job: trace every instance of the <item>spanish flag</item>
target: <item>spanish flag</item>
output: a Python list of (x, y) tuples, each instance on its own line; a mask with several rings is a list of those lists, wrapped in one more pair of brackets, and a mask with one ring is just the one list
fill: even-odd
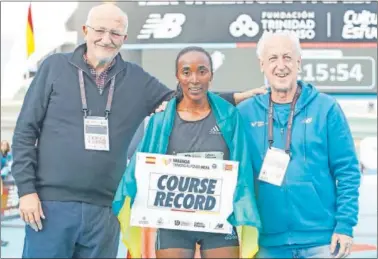
[(232, 171), (233, 169), (233, 165), (231, 164), (225, 164), (224, 169), (226, 171)]
[(28, 9), (27, 26), (26, 31), (27, 57), (29, 58), (30, 56), (35, 50), (34, 34), (32, 17), (31, 6), (31, 2)]
[(146, 158), (146, 164), (155, 164), (156, 162), (156, 157), (148, 156)]

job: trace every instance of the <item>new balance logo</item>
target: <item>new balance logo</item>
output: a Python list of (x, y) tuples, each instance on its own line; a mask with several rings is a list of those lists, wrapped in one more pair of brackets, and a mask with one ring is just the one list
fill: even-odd
[(214, 135), (221, 134), (219, 127), (217, 125), (215, 126), (209, 130), (209, 134)]
[(305, 118), (307, 119), (302, 120), (302, 123), (309, 124), (312, 122), (312, 118), (310, 116), (309, 118)]
[(186, 20), (186, 16), (181, 13), (166, 13), (163, 17), (157, 13), (150, 14), (137, 37), (139, 39), (148, 39), (152, 37), (156, 39), (170, 39), (179, 36), (182, 31), (182, 26)]
[(220, 223), (218, 223), (215, 227), (214, 229), (218, 230), (222, 230), (224, 228), (224, 224)]

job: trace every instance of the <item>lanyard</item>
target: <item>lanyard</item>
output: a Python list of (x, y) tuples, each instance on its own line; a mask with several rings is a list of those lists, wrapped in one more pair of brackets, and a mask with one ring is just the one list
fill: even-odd
[[(287, 128), (285, 151), (288, 154), (290, 154), (290, 147), (292, 135), (292, 127), (294, 116), (295, 109), (295, 105), (301, 93), (302, 88), (298, 86), (292, 102), (291, 104), (289, 118)], [(274, 141), (273, 138), (273, 105), (272, 100), (270, 95), (269, 101), (268, 130), (268, 134), (269, 148), (271, 148)]]
[[(85, 119), (87, 117), (88, 113), (88, 109), (85, 91), (84, 81), (83, 72), (80, 68), (78, 71), (79, 75), (80, 93), (81, 94), (82, 108), (84, 115)], [(111, 79), (111, 83), (108, 95), (107, 102), (105, 110), (105, 119), (108, 119), (111, 109), (111, 106), (112, 104), (115, 85), (115, 76)]]

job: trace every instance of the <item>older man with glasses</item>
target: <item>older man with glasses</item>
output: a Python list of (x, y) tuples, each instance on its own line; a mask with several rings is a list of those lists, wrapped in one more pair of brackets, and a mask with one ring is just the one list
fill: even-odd
[[(104, 4), (95, 7), (89, 12), (86, 24), (83, 28), (86, 43), (77, 47), (73, 53), (60, 53), (49, 56), (40, 67), (28, 90), (15, 129), (13, 141), (13, 149), (14, 161), (12, 171), (19, 191), (20, 201), (20, 216), (27, 223), (23, 258), (116, 258), (119, 241), (119, 224), (111, 209), (113, 197), (126, 166), (126, 155), (128, 147), (134, 133), (144, 118), (153, 112), (164, 101), (169, 99), (174, 93), (139, 66), (123, 60), (119, 51), (127, 36), (128, 19), (126, 14), (113, 4)], [(247, 92), (228, 95), (230, 101), (236, 103), (260, 90), (252, 90)]]

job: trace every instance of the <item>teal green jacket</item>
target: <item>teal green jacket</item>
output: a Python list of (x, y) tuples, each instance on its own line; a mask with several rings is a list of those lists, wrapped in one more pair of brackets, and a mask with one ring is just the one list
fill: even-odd
[[(239, 162), (239, 168), (237, 184), (234, 196), (233, 213), (227, 218), (231, 225), (236, 226), (251, 226), (260, 229), (261, 225), (260, 218), (257, 208), (254, 187), (253, 170), (249, 154), (246, 143), (246, 136), (242, 122), (241, 116), (235, 107), (220, 97), (215, 94), (208, 93), (208, 97), (211, 108), (216, 119), (217, 124), (230, 151), (230, 160)], [(132, 203), (136, 195), (137, 189), (135, 174), (136, 152), (142, 152), (160, 154), (166, 154), (169, 142), (170, 135), (173, 127), (176, 114), (176, 98), (173, 98), (168, 104), (165, 111), (152, 116), (149, 122), (144, 136), (129, 164), (122, 178), (117, 190), (113, 203), (113, 212), (118, 216), (125, 203), (126, 197), (130, 197)]]

